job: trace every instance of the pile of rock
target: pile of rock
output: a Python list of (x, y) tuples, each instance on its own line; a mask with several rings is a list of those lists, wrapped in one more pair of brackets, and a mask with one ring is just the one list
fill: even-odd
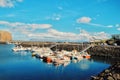
[(105, 70), (99, 74), (97, 75), (99, 76), (92, 76), (92, 79), (90, 80), (120, 80), (120, 62), (118, 62), (116, 63), (108, 68), (108, 69)]

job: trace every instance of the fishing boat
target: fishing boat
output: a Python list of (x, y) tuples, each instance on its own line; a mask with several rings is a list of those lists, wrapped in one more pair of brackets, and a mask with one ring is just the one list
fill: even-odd
[(91, 58), (91, 54), (90, 56), (87, 52), (85, 52), (82, 54), (83, 58), (90, 59)]
[(22, 51), (26, 51), (27, 49), (21, 46), (17, 46), (11, 50), (15, 51), (14, 52)]

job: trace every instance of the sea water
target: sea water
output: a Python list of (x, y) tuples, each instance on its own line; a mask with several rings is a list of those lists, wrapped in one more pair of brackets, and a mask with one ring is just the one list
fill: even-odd
[(90, 80), (91, 76), (97, 75), (99, 73), (110, 66), (110, 64), (105, 61), (100, 60), (100, 62), (98, 58), (96, 59), (98, 60), (92, 59), (85, 59), (81, 60), (78, 62), (72, 61), (74, 62), (67, 63), (67, 65), (54, 66), (53, 64), (49, 64), (45, 63), (40, 59), (33, 57), (32, 57), (30, 52), (13, 52), (12, 49), (15, 46), (12, 44), (8, 45), (2, 44), (0, 44), (0, 80)]

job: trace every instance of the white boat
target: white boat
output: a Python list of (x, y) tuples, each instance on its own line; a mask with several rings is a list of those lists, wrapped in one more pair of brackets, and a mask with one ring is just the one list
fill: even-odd
[(33, 51), (32, 55), (39, 55), (40, 58), (46, 57), (52, 55), (53, 52), (52, 51), (50, 48), (46, 48), (45, 47), (41, 48), (36, 48), (32, 49), (32, 53)]
[(27, 50), (27, 49), (21, 46), (16, 46), (16, 47), (12, 49), (12, 50), (16, 52), (19, 51), (23, 51)]

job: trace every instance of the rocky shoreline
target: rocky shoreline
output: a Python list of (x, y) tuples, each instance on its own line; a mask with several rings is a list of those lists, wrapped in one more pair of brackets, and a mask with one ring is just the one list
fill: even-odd
[(99, 74), (96, 76), (92, 76), (91, 80), (120, 80), (120, 62), (117, 62), (111, 66), (103, 71)]

